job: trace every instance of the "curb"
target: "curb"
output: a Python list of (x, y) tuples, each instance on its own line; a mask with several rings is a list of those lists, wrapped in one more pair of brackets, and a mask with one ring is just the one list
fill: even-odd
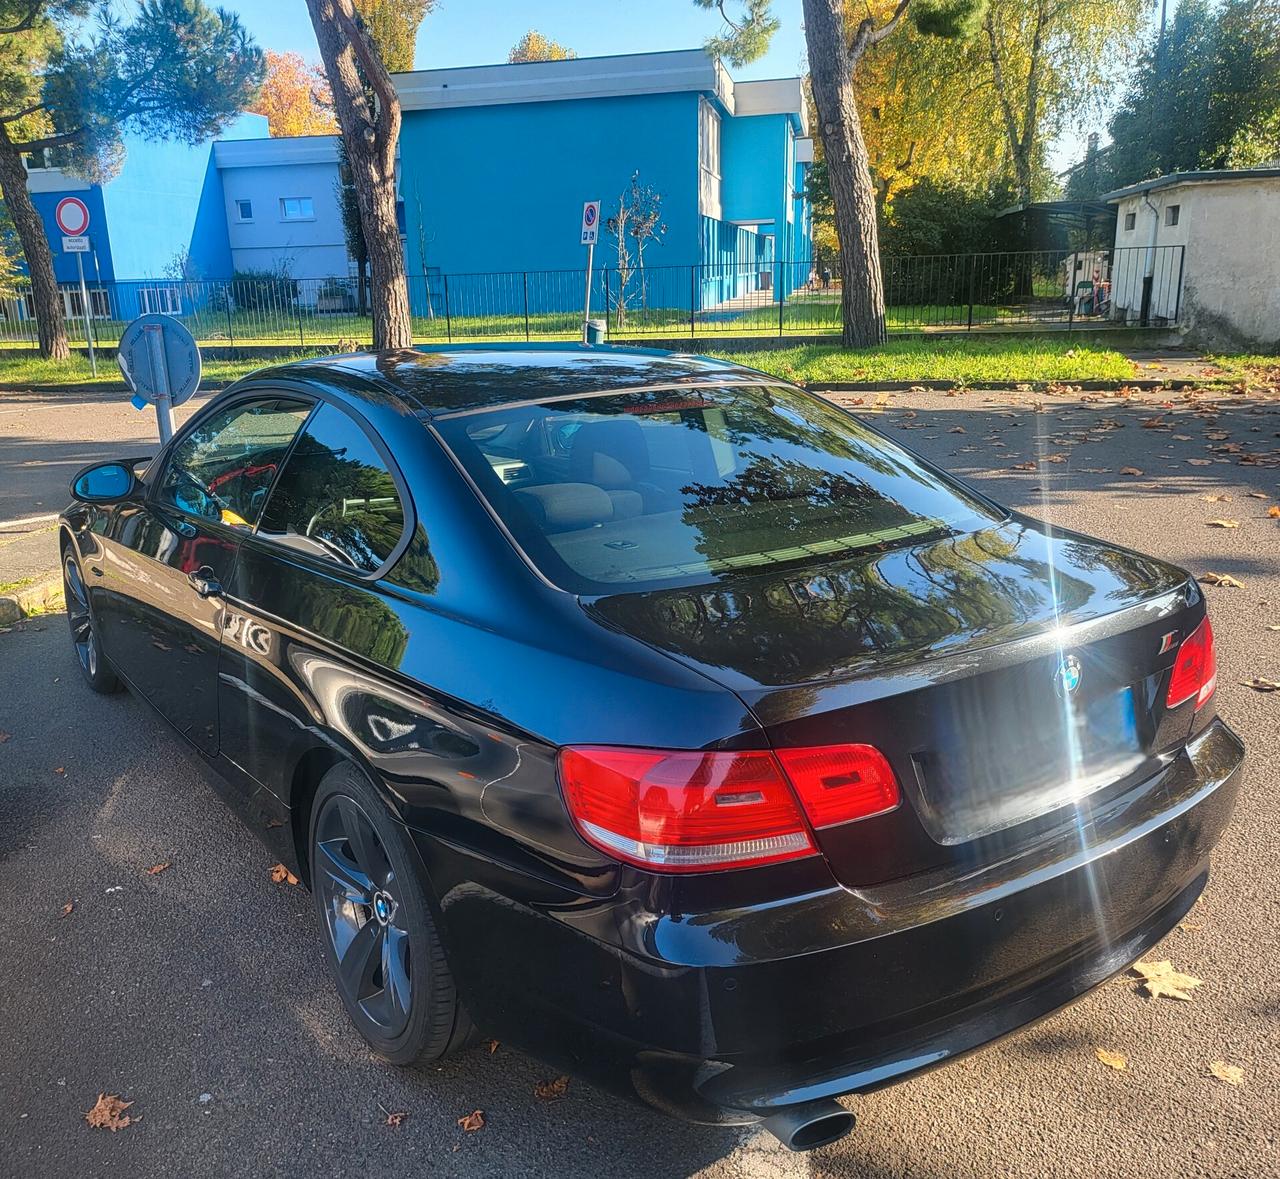
[(26, 618), (46, 612), (63, 604), (63, 586), (60, 574), (49, 574), (42, 579), (11, 593), (0, 595), (0, 626), (10, 626)]

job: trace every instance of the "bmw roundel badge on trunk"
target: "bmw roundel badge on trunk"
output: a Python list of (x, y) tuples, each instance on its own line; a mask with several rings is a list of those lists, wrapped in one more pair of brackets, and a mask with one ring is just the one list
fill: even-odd
[(1073, 655), (1067, 655), (1062, 658), (1057, 668), (1056, 675), (1057, 690), (1060, 695), (1074, 693), (1079, 687), (1082, 677), (1082, 669), (1079, 659)]

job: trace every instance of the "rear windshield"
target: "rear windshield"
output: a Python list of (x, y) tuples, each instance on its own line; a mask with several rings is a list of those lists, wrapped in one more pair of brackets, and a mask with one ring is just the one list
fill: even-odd
[(760, 385), (664, 389), (515, 406), (436, 420), (440, 433), (527, 555), (553, 583), (579, 594), (613, 593), (715, 581), (728, 574), (787, 563), (807, 563), (860, 550), (908, 543), (949, 531), (969, 531), (994, 519), (987, 507), (943, 480), (911, 455), (835, 408), (798, 390)]

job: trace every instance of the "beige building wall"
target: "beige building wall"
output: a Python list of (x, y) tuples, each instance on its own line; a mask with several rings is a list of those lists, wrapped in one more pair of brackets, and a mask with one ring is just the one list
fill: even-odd
[[(1181, 183), (1119, 200), (1115, 247), (1130, 262), (1113, 273), (1112, 302), (1115, 316), (1135, 323), (1140, 315), (1146, 247), (1150, 245), (1154, 205), (1158, 222), (1156, 246), (1184, 246), (1180, 304), (1176, 279), (1177, 251), (1156, 249), (1151, 321), (1178, 319), (1185, 333), (1198, 345), (1273, 350), (1280, 346), (1280, 177)], [(1178, 224), (1167, 225), (1169, 207), (1178, 206)], [(1125, 230), (1127, 213), (1135, 213), (1134, 229)]]

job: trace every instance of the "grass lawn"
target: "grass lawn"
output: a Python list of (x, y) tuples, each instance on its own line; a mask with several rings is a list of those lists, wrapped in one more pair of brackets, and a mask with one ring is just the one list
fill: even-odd
[(1057, 336), (975, 336), (892, 340), (875, 350), (846, 350), (830, 345), (809, 345), (774, 350), (709, 352), (801, 383), (948, 380), (977, 386), (986, 381), (1015, 381), (1130, 380), (1138, 375), (1135, 363), (1116, 350)]
[[(98, 377), (94, 379), (87, 357), (74, 353), (69, 360), (55, 362), (29, 356), (17, 357), (0, 357), (0, 388), (55, 388), (68, 385), (96, 384), (106, 388), (124, 388), (124, 382), (114, 357), (98, 357)], [(276, 359), (257, 357), (230, 360), (204, 359), (202, 369), (202, 384), (212, 386), (225, 384), (259, 368), (319, 354), (315, 351), (299, 351)]]

